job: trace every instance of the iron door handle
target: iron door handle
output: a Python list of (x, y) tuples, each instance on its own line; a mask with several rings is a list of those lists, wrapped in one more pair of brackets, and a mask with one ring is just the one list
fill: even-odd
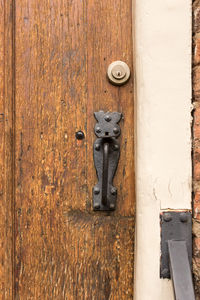
[(116, 206), (117, 190), (113, 185), (113, 180), (118, 164), (120, 153), (120, 148), (117, 139), (119, 136), (121, 131), (118, 124), (121, 119), (122, 114), (118, 112), (111, 112), (104, 113), (104, 111), (100, 111), (94, 113), (97, 123), (95, 127), (95, 133), (98, 137), (94, 143), (94, 147), (93, 151), (94, 155), (94, 162), (97, 174), (98, 179), (98, 183), (94, 186), (93, 191), (93, 206), (94, 210), (98, 210), (107, 211), (114, 210)]

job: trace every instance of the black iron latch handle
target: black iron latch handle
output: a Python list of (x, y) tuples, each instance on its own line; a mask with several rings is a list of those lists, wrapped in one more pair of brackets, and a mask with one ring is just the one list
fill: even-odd
[(94, 162), (97, 174), (98, 179), (98, 183), (94, 186), (93, 191), (93, 206), (94, 210), (110, 211), (115, 209), (116, 203), (117, 193), (117, 189), (113, 185), (113, 180), (117, 167), (119, 159), (120, 153), (120, 148), (117, 139), (119, 136), (121, 131), (118, 124), (121, 119), (122, 114), (118, 112), (108, 112), (100, 111), (94, 113), (97, 123), (95, 127), (95, 133), (98, 137), (94, 143), (94, 147), (93, 151), (94, 155)]

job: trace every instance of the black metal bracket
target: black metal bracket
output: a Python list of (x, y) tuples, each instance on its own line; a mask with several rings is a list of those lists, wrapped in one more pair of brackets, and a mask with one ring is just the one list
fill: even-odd
[(175, 299), (186, 300), (195, 300), (194, 291), (192, 280), (191, 268), (192, 260), (192, 217), (190, 212), (169, 211), (163, 213), (160, 215), (161, 225), (161, 265), (160, 274), (161, 278), (172, 278), (174, 290)]
[(117, 112), (110, 112), (104, 113), (104, 111), (100, 111), (94, 113), (97, 123), (95, 126), (95, 133), (98, 137), (94, 143), (93, 154), (94, 152), (94, 162), (97, 174), (98, 179), (98, 183), (93, 187), (93, 206), (94, 210), (107, 211), (114, 210), (116, 205), (117, 191), (116, 187), (113, 186), (113, 180), (117, 167), (119, 159), (120, 153), (120, 148), (119, 144), (116, 139), (120, 134), (120, 128), (118, 124), (121, 119), (122, 114)]
[(169, 211), (165, 212), (160, 215), (161, 227), (161, 267), (160, 274), (161, 278), (170, 278), (169, 256), (168, 243), (169, 240), (181, 240), (186, 242), (187, 248), (190, 264), (192, 263), (192, 221), (191, 212)]

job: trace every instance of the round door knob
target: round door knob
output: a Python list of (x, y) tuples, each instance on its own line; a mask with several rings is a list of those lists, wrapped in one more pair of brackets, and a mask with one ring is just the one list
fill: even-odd
[(130, 70), (128, 66), (125, 62), (119, 61), (114, 61), (108, 66), (107, 75), (110, 82), (115, 85), (122, 85), (126, 83), (129, 80), (130, 76)]

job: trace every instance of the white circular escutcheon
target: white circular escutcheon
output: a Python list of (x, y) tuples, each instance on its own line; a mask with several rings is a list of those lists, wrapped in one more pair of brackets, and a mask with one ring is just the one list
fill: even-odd
[(114, 61), (108, 66), (107, 75), (110, 82), (115, 85), (122, 85), (126, 83), (129, 80), (130, 76), (130, 70), (128, 66), (125, 62), (119, 61)]

